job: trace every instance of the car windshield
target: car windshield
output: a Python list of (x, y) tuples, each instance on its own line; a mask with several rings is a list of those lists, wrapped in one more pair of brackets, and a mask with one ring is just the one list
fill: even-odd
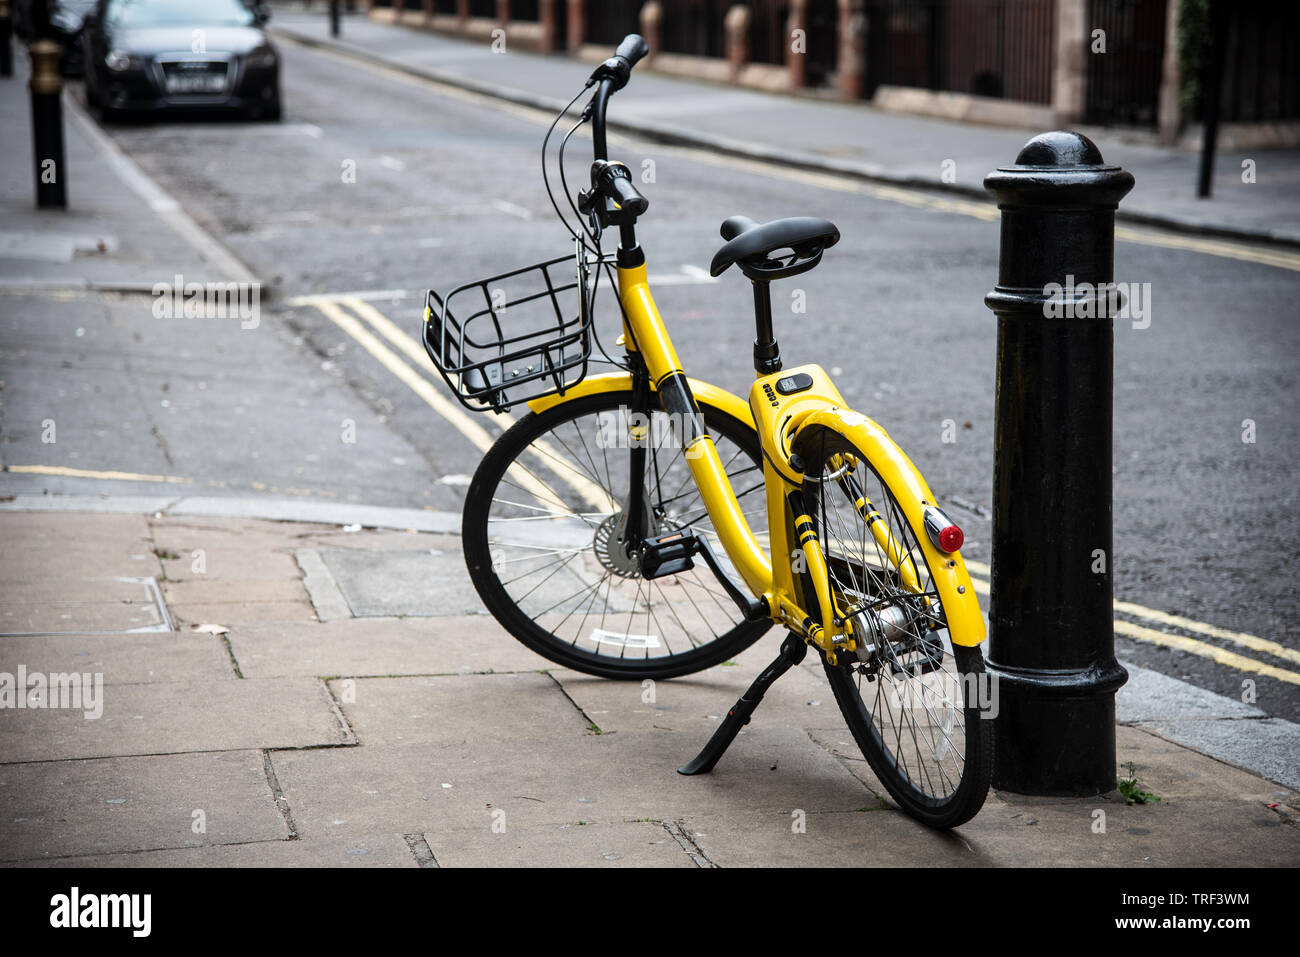
[(249, 26), (255, 21), (252, 11), (239, 0), (110, 0), (106, 13), (106, 19), (115, 26), (137, 28), (187, 26), (199, 27), (210, 26)]

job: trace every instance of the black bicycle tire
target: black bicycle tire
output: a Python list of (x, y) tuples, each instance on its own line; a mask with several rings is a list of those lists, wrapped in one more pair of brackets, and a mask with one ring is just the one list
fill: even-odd
[[(831, 666), (823, 660), (823, 666), (837, 703), (853, 737), (876, 776), (900, 807), (921, 822), (935, 828), (950, 829), (965, 823), (975, 816), (983, 806), (990, 786), (994, 743), (991, 724), (976, 706), (966, 705), (963, 710), (966, 723), (965, 735), (967, 744), (962, 780), (953, 794), (943, 801), (927, 802), (918, 800), (913, 790), (901, 781), (876, 739), (875, 725), (864, 715), (865, 707), (848, 671), (842, 666)], [(979, 647), (954, 646), (954, 659), (961, 677), (986, 672)]]
[[(994, 741), (992, 723), (982, 711), (977, 700), (967, 699), (963, 706), (966, 749), (961, 780), (952, 794), (943, 799), (919, 794), (899, 773), (892, 762), (854, 682), (851, 670), (842, 663), (832, 666), (823, 658), (823, 667), (842, 715), (869, 766), (897, 804), (914, 818), (934, 828), (948, 829), (963, 825), (978, 813), (986, 799), (991, 782)], [(981, 648), (953, 643), (953, 659), (964, 688), (970, 689), (976, 686), (985, 670)], [(828, 430), (820, 447), (824, 455), (840, 452), (850, 452), (871, 469), (870, 459), (846, 437)], [(890, 495), (898, 499), (895, 491), (873, 467), (873, 474)], [(924, 529), (910, 528), (913, 536), (925, 535)], [(809, 449), (814, 439), (800, 445)]]

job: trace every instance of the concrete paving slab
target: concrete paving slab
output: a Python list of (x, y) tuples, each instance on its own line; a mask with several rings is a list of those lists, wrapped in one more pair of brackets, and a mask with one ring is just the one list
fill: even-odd
[[(1118, 745), (1121, 765), (1133, 760), (1142, 786), (1162, 796), (1160, 803), (1128, 806), (1117, 793), (1082, 799), (1033, 798), (993, 791), (978, 817), (946, 837), (893, 810), (859, 814), (808, 813), (802, 834), (794, 830), (792, 814), (757, 815), (740, 820), (716, 813), (688, 817), (683, 823), (709, 859), (722, 866), (961, 866), (1022, 866), (1027, 863), (1055, 866), (1295, 866), (1300, 860), (1300, 833), (1266, 805), (1296, 799), (1294, 792), (1278, 791), (1261, 779), (1133, 728), (1120, 728)], [(864, 760), (844, 757), (845, 766), (860, 765), (869, 776)], [(825, 733), (813, 734), (833, 744)]]
[[(283, 840), (290, 834), (266, 779), (262, 752), (246, 751), (0, 765), (0, 860), (27, 861), (153, 849)], [(196, 811), (203, 811), (203, 832), (195, 833)]]
[(929, 829), (896, 810), (841, 811), (798, 814), (799, 808), (778, 812), (710, 813), (688, 816), (681, 822), (684, 832), (710, 863), (720, 867), (847, 867), (978, 866), (985, 862), (956, 835)]
[[(283, 520), (263, 518), (252, 506), (250, 499), (233, 498), (224, 500), (233, 505), (242, 502), (251, 507), (243, 509), (229, 508), (216, 515), (195, 514), (172, 509), (157, 515), (149, 515), (149, 525), (156, 540), (174, 534), (202, 534), (228, 537), (235, 541), (245, 537), (260, 535), (292, 537), (331, 530), (332, 526), (326, 523), (300, 523), (286, 524)], [(178, 502), (193, 501), (192, 497), (178, 500)], [(266, 497), (258, 497), (258, 501), (267, 501)]]
[(300, 580), (294, 579), (227, 578), (213, 579), (196, 578), (188, 581), (163, 583), (163, 594), (168, 604), (177, 606), (226, 603), (236, 596), (244, 603), (289, 602), (307, 602), (307, 594)]
[(867, 762), (848, 728), (846, 726), (836, 729), (809, 729), (808, 734), (811, 739), (830, 753), (873, 794), (879, 806), (891, 808), (896, 807), (885, 788)]
[(351, 618), (352, 614), (345, 598), (333, 576), (321, 559), (319, 551), (315, 549), (299, 549), (295, 551), (295, 560), (302, 573), (302, 586), (306, 591), (319, 621), (325, 622)]
[(81, 709), (17, 709), (0, 711), (0, 764), (147, 754), (339, 745), (351, 742), (323, 685), (315, 679), (303, 678), (231, 679), (114, 686), (104, 689), (102, 718), (88, 720)]
[(193, 548), (183, 552), (163, 553), (179, 555), (176, 559), (163, 559), (162, 564), (167, 581), (180, 582), (234, 579), (297, 580), (301, 577), (301, 571), (289, 553), (260, 549), (239, 549), (223, 546), (217, 547)]
[[(0, 512), (0, 537), (8, 545), (0, 554), (0, 581), (36, 582), (50, 580), (74, 580), (97, 577), (160, 577), (160, 568), (152, 550), (149, 526), (145, 516), (138, 514), (28, 513)], [(69, 548), (68, 542), (75, 542), (77, 546)]]
[(32, 581), (0, 579), (0, 589), (15, 601), (36, 604), (47, 604), (59, 602), (82, 604), (105, 604), (135, 601), (150, 601), (150, 596), (142, 582), (155, 580), (150, 578), (96, 576), (85, 578), (61, 577), (52, 580), (48, 578)]
[[(837, 867), (992, 866), (1106, 866), (1153, 867), (1294, 866), (1300, 859), (1300, 840), (1295, 829), (1261, 806), (1219, 802), (1184, 805), (1127, 806), (1122, 802), (1099, 800), (1055, 804), (990, 802), (973, 821), (949, 833), (929, 829), (899, 811), (808, 813), (802, 819), (803, 832), (796, 831), (800, 819), (791, 812), (741, 815), (710, 814), (687, 817), (684, 827), (709, 860), (720, 866), (833, 866)], [(1105, 832), (1093, 831), (1104, 823)]]
[[(766, 656), (750, 652), (745, 653), (745, 662), (731, 667), (719, 666), (693, 676), (645, 684), (637, 682), (611, 681), (569, 671), (554, 673), (566, 692), (603, 731), (682, 731), (701, 746), (768, 661)], [(750, 727), (836, 727), (844, 724), (825, 678), (802, 669), (793, 669), (772, 686), (752, 718)]]
[(330, 682), (330, 688), (362, 745), (409, 743), (455, 743), (501, 739), (555, 738), (593, 733), (588, 723), (554, 679), (544, 674), (525, 673), (460, 676), (341, 679)]
[(212, 635), (181, 632), (160, 634), (9, 637), (0, 639), (0, 671), (16, 675), (18, 665), (25, 665), (28, 672), (57, 673), (70, 671), (102, 673), (105, 685), (162, 682), (217, 680), (233, 677), (233, 670), (222, 641)]
[[(471, 829), (442, 829), (425, 835), (440, 867), (628, 867), (693, 868), (697, 866), (665, 826), (658, 822), (598, 823), (573, 823), (518, 827), (512, 826), (508, 815), (489, 822), (486, 827)], [(505, 831), (492, 831), (494, 822)]]
[[(439, 534), (414, 530), (393, 531), (367, 530), (363, 533), (345, 531), (338, 527), (331, 527), (294, 537), (298, 547), (321, 549), (346, 549), (354, 551), (414, 551), (422, 549), (430, 549), (442, 552), (461, 553), (461, 540), (459, 535)], [(428, 513), (416, 510), (406, 510), (412, 523)]]
[(558, 667), (524, 647), (487, 615), (461, 617), (348, 619), (320, 624), (301, 622), (270, 624), (254, 622), (233, 627), (228, 637), (243, 674), (248, 677), (304, 675), (353, 677), (387, 675), (536, 671)]
[(328, 843), (285, 839), (178, 849), (142, 851), (62, 858), (51, 861), (25, 861), (7, 866), (28, 866), (82, 868), (271, 868), (371, 868), (375, 867), (414, 868), (419, 866), (401, 834), (378, 834), (340, 843)]
[(580, 820), (609, 823), (648, 820), (670, 821), (693, 814), (804, 810), (851, 810), (877, 806), (877, 800), (833, 758), (797, 730), (767, 728), (743, 733), (712, 774), (687, 778), (675, 771), (694, 754), (675, 734), (626, 732), (536, 740), (376, 745), (345, 749), (275, 752), (271, 758), (303, 839), (341, 840), (340, 835), (387, 830), (434, 833), (447, 827), (482, 831), (484, 840), (491, 839), (492, 810), (504, 809), (511, 827), (574, 823)]
[(1255, 772), (1291, 790), (1300, 790), (1300, 726), (1284, 719), (1269, 719), (1205, 720), (1163, 720), (1142, 722), (1141, 727), (1150, 729), (1165, 738), (1236, 765), (1247, 765)]
[(168, 607), (178, 628), (194, 624), (215, 623), (230, 626), (242, 624), (282, 622), (313, 622), (317, 620), (310, 602), (305, 598), (295, 601), (246, 602), (237, 600), (219, 603), (196, 603), (176, 604)]
[(0, 635), (87, 633), (118, 633), (172, 630), (157, 582), (151, 578), (123, 578), (114, 580), (66, 580), (35, 585), (0, 581)]
[(1128, 765), (1132, 763), (1142, 784), (1166, 800), (1193, 800), (1240, 801), (1266, 804), (1276, 802), (1292, 804), (1300, 810), (1300, 791), (1283, 787), (1253, 773), (1241, 770), (1213, 757), (1198, 753), (1171, 741), (1155, 730), (1143, 726), (1121, 727), (1117, 731), (1117, 759), (1121, 778), (1129, 775)]
[(321, 549), (321, 559), (333, 575), (354, 616), (366, 617), (468, 615), (480, 610), (483, 606), (472, 588), (467, 587), (464, 560), (460, 550), (429, 549), (408, 551), (363, 551), (351, 549)]
[[(977, 817), (958, 831), (984, 865), (1011, 867), (1030, 865), (1062, 866), (1191, 867), (1259, 866), (1293, 867), (1300, 863), (1300, 836), (1295, 827), (1261, 804), (1215, 801), (1176, 802), (1128, 806), (1121, 800), (1097, 799), (1055, 803), (1021, 801), (987, 806)], [(1105, 825), (1104, 833), (1093, 829)]]
[[(235, 517), (199, 518), (180, 518), (165, 516), (151, 518), (151, 531), (155, 545), (161, 551), (173, 553), (192, 560), (194, 549), (202, 549), (210, 560), (206, 562), (213, 575), (219, 575), (220, 571), (215, 556), (225, 552), (239, 561), (267, 554), (278, 554), (289, 557), (299, 535), (325, 530), (326, 526), (314, 525), (291, 525), (258, 519)], [(259, 577), (250, 573), (237, 573), (235, 577)]]

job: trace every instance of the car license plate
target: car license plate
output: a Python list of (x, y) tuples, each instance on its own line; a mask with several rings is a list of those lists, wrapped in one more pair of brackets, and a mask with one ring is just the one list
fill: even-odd
[(209, 73), (199, 74), (180, 74), (167, 76), (165, 80), (165, 89), (168, 94), (200, 93), (217, 93), (225, 90), (226, 78), (223, 74)]

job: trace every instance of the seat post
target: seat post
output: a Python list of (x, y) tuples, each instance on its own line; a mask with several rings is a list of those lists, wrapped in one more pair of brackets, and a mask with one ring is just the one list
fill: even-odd
[(753, 350), (755, 372), (761, 376), (779, 372), (782, 367), (778, 344), (774, 337), (769, 282), (764, 280), (752, 280), (755, 307), (756, 337)]

